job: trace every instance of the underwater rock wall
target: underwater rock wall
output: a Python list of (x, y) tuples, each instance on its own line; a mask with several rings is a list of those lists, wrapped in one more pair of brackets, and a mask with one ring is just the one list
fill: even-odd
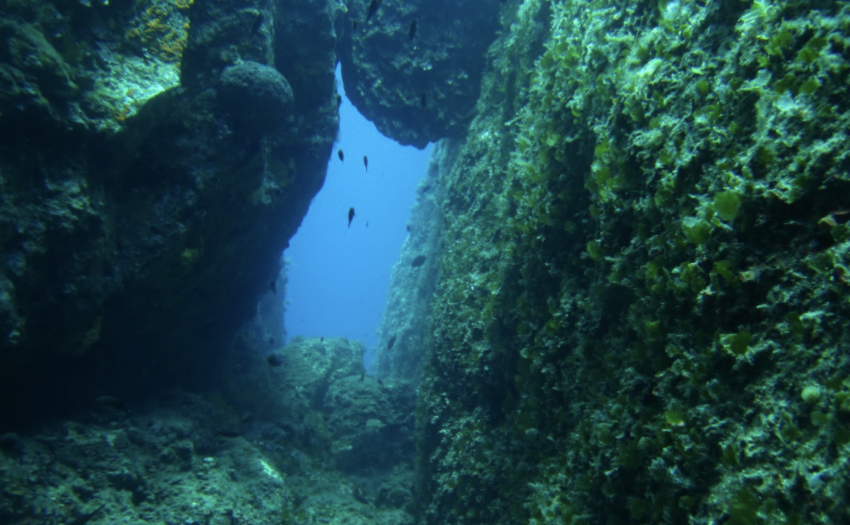
[(233, 344), (232, 349), (236, 353), (241, 352), (264, 353), (275, 348), (287, 339), (287, 334), (284, 320), (286, 311), (287, 262), (281, 255), (281, 269), (276, 279), (270, 285), (270, 289), (260, 297), (256, 307), (256, 313), (253, 319), (241, 327), (237, 339)]
[[(449, 167), (453, 161), (452, 150), (448, 142), (441, 142), (435, 146), (427, 174), (420, 182), (408, 225), (408, 237), (402, 247), (399, 260), (393, 268), (386, 306), (379, 330), (379, 342), (374, 365), (376, 375), (383, 380), (418, 383), (422, 374), (426, 344), (425, 339), (430, 322), (430, 302), (437, 283), (437, 260), (440, 254), (441, 222), (439, 206), (441, 190), (438, 174)], [(416, 265), (417, 257), (424, 257), (424, 262)]]
[(355, 107), (378, 128), (380, 132), (404, 145), (412, 145), (420, 149), (442, 138), (462, 134), (473, 115), (488, 46), (496, 37), (500, 2), (496, 0), (479, 0), (475, 2), (458, 2), (454, 0), (360, 0), (349, 3), (340, 24), (340, 57), (345, 91)]
[(240, 325), (251, 319), (258, 301), (278, 275), (280, 254), (323, 182), (327, 159), (338, 127), (337, 100), (333, 72), (336, 61), (335, 3), (324, 1), (94, 1), (4, 1), (0, 31), (4, 44), (0, 53), (0, 185), (3, 189), (0, 210), (0, 395), (5, 413), (35, 414), (42, 408), (87, 401), (103, 393), (126, 395), (172, 381), (184, 384), (205, 376)]
[(479, 108), (452, 169), (439, 175), (443, 184), (443, 249), (420, 408), (419, 488), (429, 524), (845, 523), (850, 519), (845, 499), (850, 483), (850, 360), (848, 350), (850, 215), (848, 162), (850, 11), (838, 2), (552, 1), (528, 0), (505, 5), (503, 31), (483, 80)]

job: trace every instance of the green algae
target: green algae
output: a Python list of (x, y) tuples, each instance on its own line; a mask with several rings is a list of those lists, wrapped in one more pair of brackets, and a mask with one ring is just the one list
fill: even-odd
[[(846, 387), (835, 385), (814, 410), (800, 398), (800, 377), (848, 376), (842, 319), (848, 315), (846, 229), (835, 219), (817, 222), (842, 205), (835, 195), (849, 189), (840, 159), (850, 111), (841, 97), (849, 90), (831, 75), (849, 68), (835, 46), (846, 46), (850, 19), (845, 7), (828, 4), (813, 11), (800, 2), (752, 2), (723, 7), (696, 2), (629, 3), (610, 1), (589, 4), (531, 1), (506, 9), (504, 37), (493, 46), (496, 63), (485, 78), (480, 113), (464, 140), (454, 142), (455, 161), (442, 175), (446, 190), (465, 198), (443, 204), (447, 228), (422, 397), (421, 465), (428, 523), (443, 523), (477, 505), (476, 523), (830, 523), (844, 518), (824, 500), (809, 507), (802, 503), (827, 493), (839, 499), (850, 481), (842, 469), (849, 460)], [(467, 289), (469, 273), (499, 275), (499, 295), (487, 301)], [(475, 461), (471, 452), (453, 445), (458, 440), (492, 451), (486, 463)], [(814, 471), (829, 471), (831, 479), (813, 490)], [(800, 493), (789, 493), (782, 479), (800, 479)], [(483, 249), (494, 237), (507, 248), (493, 253)], [(470, 480), (444, 491), (440, 479)], [(758, 477), (757, 487), (741, 482)], [(487, 194), (472, 191), (487, 184)]]
[(729, 191), (715, 193), (714, 198), (713, 206), (718, 215), (723, 221), (728, 222), (734, 221), (738, 214), (741, 200), (737, 193)]

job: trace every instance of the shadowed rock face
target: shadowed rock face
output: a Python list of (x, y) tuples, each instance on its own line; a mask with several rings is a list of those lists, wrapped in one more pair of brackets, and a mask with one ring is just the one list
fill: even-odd
[(245, 61), (225, 69), (221, 76), (220, 84), (217, 88), (219, 105), (229, 113), (238, 130), (247, 133), (270, 133), (278, 130), (286, 121), (292, 102), (292, 91), (287, 80), (273, 67), (250, 61)]
[(340, 54), (346, 94), (361, 113), (373, 122), (382, 133), (403, 144), (423, 148), (427, 143), (461, 133), (474, 115), (475, 103), (478, 98), (485, 51), (495, 37), (500, 3), (496, 0), (461, 2), (453, 0), (382, 0), (372, 16), (368, 17), (370, 2), (363, 0), (350, 5), (348, 15), (342, 19), (343, 44)]
[[(117, 0), (108, 4), (37, 1), (12, 4), (0, 22), (0, 35), (5, 41), (0, 69), (0, 189), (0, 399), (6, 416), (10, 399), (41, 399), (52, 405), (87, 401), (102, 392), (130, 394), (176, 378), (185, 383), (205, 370), (239, 326), (251, 318), (258, 300), (278, 274), (280, 254), (324, 180), (326, 163), (338, 125), (333, 69), (336, 62), (332, 8), (326, 1), (159, 1), (133, 2)], [(244, 89), (235, 103), (221, 72), (247, 69), (260, 75), (242, 75), (258, 89)], [(15, 408), (19, 413), (36, 410), (24, 403)], [(284, 51), (299, 47), (297, 58)], [(274, 111), (258, 111), (272, 103)]]

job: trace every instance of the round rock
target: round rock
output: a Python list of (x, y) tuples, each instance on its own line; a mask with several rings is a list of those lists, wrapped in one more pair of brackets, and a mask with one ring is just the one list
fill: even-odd
[(272, 67), (251, 61), (247, 61), (226, 68), (221, 75), (218, 96), (221, 106), (229, 113), (241, 130), (262, 134), (273, 132), (279, 128), (288, 114), (293, 98), (292, 90), (286, 78)]

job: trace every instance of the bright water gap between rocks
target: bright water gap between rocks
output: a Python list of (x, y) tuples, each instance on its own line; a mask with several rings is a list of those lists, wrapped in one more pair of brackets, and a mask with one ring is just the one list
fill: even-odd
[[(344, 97), (340, 110), (340, 132), (329, 162), (325, 184), (313, 200), (308, 213), (284, 254), (287, 275), (285, 316), (287, 341), (299, 337), (345, 337), (363, 342), (366, 348), (365, 363), (369, 368), (379, 341), (376, 332), (384, 314), (392, 267), (398, 261), (402, 245), (410, 233), (410, 211), (415, 199), (416, 189), (426, 172), (431, 152), (430, 146), (422, 150), (403, 146), (384, 136)], [(352, 206), (355, 210), (355, 218), (347, 228), (347, 213)], [(337, 73), (337, 89), (344, 95), (339, 67)], [(364, 165), (363, 156), (369, 159), (368, 171)], [(341, 150), (345, 159), (340, 161), (337, 152)]]

